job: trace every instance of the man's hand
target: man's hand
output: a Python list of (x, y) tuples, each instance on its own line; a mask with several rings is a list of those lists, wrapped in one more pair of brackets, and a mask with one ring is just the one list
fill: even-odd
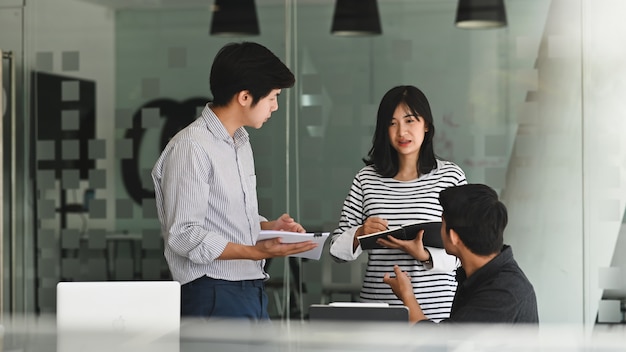
[(427, 319), (417, 301), (413, 292), (413, 289), (410, 277), (406, 272), (402, 272), (398, 265), (394, 265), (394, 269), (395, 277), (392, 278), (389, 273), (386, 273), (383, 278), (383, 282), (389, 285), (394, 293), (403, 303), (409, 310), (409, 321), (412, 323)]
[(396, 238), (392, 236), (387, 236), (387, 239), (381, 238), (377, 240), (377, 243), (387, 248), (399, 249), (405, 252), (410, 255), (414, 258), (420, 261), (426, 261), (430, 259), (430, 254), (425, 248), (423, 244), (423, 238), (424, 230), (420, 230), (417, 235), (415, 239), (411, 240), (401, 240)]
[(385, 273), (383, 278), (383, 282), (389, 285), (396, 296), (406, 304), (406, 301), (416, 300), (414, 295), (410, 277), (406, 272), (402, 272), (398, 265), (394, 265), (394, 269), (395, 277), (391, 277), (390, 273)]
[(263, 240), (259, 240), (254, 246), (232, 243), (234, 242), (229, 242), (222, 253), (217, 259), (225, 260), (240, 259), (259, 260), (277, 257), (282, 257), (307, 251), (315, 248), (319, 245), (313, 241), (307, 241), (292, 243), (282, 243), (282, 239), (279, 237)]
[(276, 257), (282, 257), (308, 251), (315, 248), (319, 245), (312, 241), (307, 241), (292, 243), (282, 243), (280, 237), (270, 239), (257, 241), (256, 245), (254, 247), (256, 251), (260, 254), (260, 259), (264, 259)]
[(296, 222), (293, 218), (289, 216), (288, 213), (283, 214), (277, 219), (271, 222), (271, 230), (278, 230), (303, 233), (306, 232), (302, 225)]

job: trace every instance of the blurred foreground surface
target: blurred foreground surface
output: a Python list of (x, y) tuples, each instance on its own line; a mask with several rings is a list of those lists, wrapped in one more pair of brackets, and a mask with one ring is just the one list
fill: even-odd
[(276, 321), (264, 324), (255, 324), (239, 321), (217, 320), (213, 321), (183, 320), (179, 331), (168, 332), (140, 331), (126, 331), (118, 320), (109, 331), (57, 331), (54, 317), (4, 319), (3, 324), (3, 351), (142, 351), (161, 352), (215, 351), (468, 351), (626, 351), (626, 325), (599, 325), (594, 327), (542, 325), (533, 328), (490, 325), (467, 325), (443, 326), (419, 324), (415, 326), (395, 323), (350, 323), (342, 322)]

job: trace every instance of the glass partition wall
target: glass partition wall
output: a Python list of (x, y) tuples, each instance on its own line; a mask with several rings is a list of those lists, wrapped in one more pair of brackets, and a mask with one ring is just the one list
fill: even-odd
[[(430, 100), (436, 126), (435, 151), (440, 157), (458, 163), (471, 183), (486, 183), (497, 190), (510, 211), (505, 239), (536, 289), (542, 323), (622, 323), (626, 280), (624, 257), (625, 156), (622, 99), (623, 83), (618, 79), (626, 54), (614, 45), (626, 30), (615, 14), (616, 1), (506, 0), (508, 23), (504, 28), (471, 30), (454, 27), (457, 0), (379, 0), (378, 5), (382, 35), (339, 38), (330, 33), (335, 0), (256, 0), (259, 36), (221, 37), (209, 35), (212, 1), (132, 1), (74, 0), (16, 2), (24, 21), (24, 48), (23, 87), (18, 95), (31, 110), (21, 116), (33, 126), (22, 138), (25, 145), (32, 145), (33, 231), (25, 230), (22, 248), (31, 277), (34, 293), (16, 292), (33, 305), (25, 312), (54, 313), (55, 289), (58, 281), (121, 280), (170, 280), (163, 256), (150, 170), (168, 138), (196, 117), (200, 108), (211, 98), (208, 82), (211, 61), (219, 48), (230, 41), (254, 40), (276, 52), (296, 73), (296, 86), (282, 93), (278, 110), (260, 130), (249, 130), (255, 155), (260, 212), (271, 219), (287, 211), (311, 231), (333, 231), (352, 180), (370, 147), (379, 99), (392, 86), (408, 84), (419, 86)], [(310, 303), (357, 300), (366, 257), (351, 263), (335, 264), (325, 248), (321, 261), (277, 258), (268, 262), (270, 310), (273, 319), (306, 319)], [(0, 48), (5, 45), (6, 21), (1, 22)], [(24, 204), (32, 196), (24, 191)]]
[(0, 312), (15, 313), (33, 309), (34, 293), (34, 283), (32, 279), (33, 245), (33, 199), (31, 187), (32, 175), (28, 172), (30, 147), (28, 141), (31, 126), (29, 120), (22, 118), (28, 111), (25, 101), (27, 87), (24, 78), (24, 35), (22, 31), (24, 23), (23, 9), (20, 1), (0, 1), (0, 154), (2, 158), (0, 164), (0, 246)]

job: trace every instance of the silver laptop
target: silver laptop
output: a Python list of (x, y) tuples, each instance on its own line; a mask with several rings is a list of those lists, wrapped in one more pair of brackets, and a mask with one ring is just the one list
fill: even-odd
[[(97, 344), (98, 338), (106, 338), (109, 342), (111, 336), (115, 336), (118, 342), (128, 344), (124, 341), (142, 339), (145, 343), (167, 337), (177, 341), (180, 331), (180, 284), (175, 281), (88, 281), (84, 282), (58, 282), (57, 287), (57, 309), (56, 318), (59, 350), (80, 350), (81, 346), (92, 349), (99, 346), (104, 350), (111, 347)], [(89, 338), (95, 339), (86, 345)]]
[(343, 321), (366, 322), (409, 322), (409, 309), (405, 306), (399, 306), (360, 304), (334, 305), (332, 303), (328, 305), (320, 304), (313, 304), (309, 306), (309, 321)]

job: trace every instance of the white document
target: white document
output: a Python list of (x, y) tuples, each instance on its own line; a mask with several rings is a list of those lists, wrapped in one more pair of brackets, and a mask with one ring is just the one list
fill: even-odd
[(284, 231), (268, 230), (262, 230), (259, 234), (258, 240), (264, 240), (279, 237), (281, 237), (283, 243), (293, 243), (307, 241), (311, 240), (317, 243), (317, 247), (311, 250), (291, 255), (293, 257), (299, 257), (318, 260), (320, 259), (325, 242), (329, 235), (329, 232), (304, 233)]

